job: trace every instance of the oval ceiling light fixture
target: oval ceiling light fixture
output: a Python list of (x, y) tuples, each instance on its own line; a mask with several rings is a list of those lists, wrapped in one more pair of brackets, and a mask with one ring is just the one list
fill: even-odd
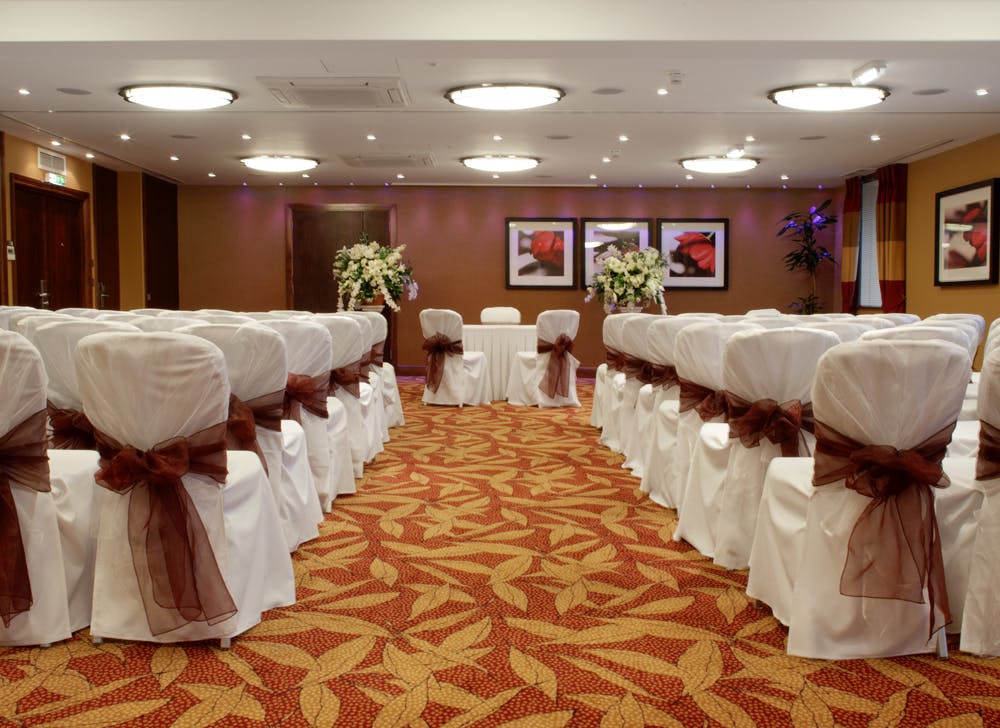
[(239, 161), (249, 168), (260, 171), (275, 173), (284, 173), (301, 172), (313, 169), (318, 166), (318, 160), (287, 155), (282, 156), (274, 155), (263, 155), (255, 157), (243, 158)]
[(717, 157), (690, 158), (681, 160), (680, 165), (687, 170), (695, 172), (711, 174), (729, 174), (747, 171), (755, 168), (760, 162), (756, 159), (745, 157), (739, 158)]
[(890, 94), (889, 89), (873, 86), (854, 86), (846, 84), (837, 84), (819, 83), (810, 85), (788, 87), (772, 90), (766, 97), (776, 104), (788, 108), (807, 111), (843, 111), (857, 109), (875, 105), (884, 101)]
[(461, 158), (461, 163), (467, 167), (482, 171), (502, 173), (524, 171), (537, 167), (540, 162), (539, 158), (515, 155), (483, 155)]
[(222, 107), (232, 103), (238, 98), (237, 92), (217, 87), (201, 86), (181, 84), (156, 84), (154, 85), (136, 85), (125, 87), (119, 90), (119, 94), (128, 102), (157, 109), (191, 111)]
[(550, 86), (527, 84), (517, 84), (484, 83), (475, 85), (455, 88), (445, 92), (445, 98), (458, 105), (485, 110), (520, 110), (541, 107), (558, 101), (566, 94), (562, 89)]

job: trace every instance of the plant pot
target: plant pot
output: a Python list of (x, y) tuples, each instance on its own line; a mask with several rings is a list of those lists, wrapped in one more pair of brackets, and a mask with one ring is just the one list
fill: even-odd
[(385, 304), (385, 296), (380, 294), (373, 299), (364, 302), (358, 305), (358, 310), (365, 311), (370, 311), (381, 312)]
[(643, 311), (645, 307), (645, 304), (635, 304), (627, 305), (604, 303), (604, 309), (606, 314), (625, 313), (639, 313)]

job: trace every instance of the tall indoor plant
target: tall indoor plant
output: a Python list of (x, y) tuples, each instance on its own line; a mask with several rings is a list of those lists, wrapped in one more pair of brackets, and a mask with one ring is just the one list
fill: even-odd
[(783, 218), (777, 237), (787, 236), (795, 243), (795, 247), (782, 258), (788, 271), (804, 270), (809, 276), (810, 284), (810, 292), (805, 296), (800, 296), (790, 306), (797, 309), (804, 314), (816, 313), (822, 310), (823, 304), (817, 293), (817, 271), (824, 262), (837, 264), (829, 250), (817, 242), (816, 233), (836, 222), (837, 216), (824, 212), (833, 200), (827, 199), (818, 206), (811, 206), (807, 212), (793, 212)]

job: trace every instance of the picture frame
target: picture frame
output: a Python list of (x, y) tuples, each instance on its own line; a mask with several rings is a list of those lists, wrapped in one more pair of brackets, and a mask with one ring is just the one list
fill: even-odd
[(668, 263), (663, 285), (667, 289), (700, 289), (727, 290), (729, 285), (728, 268), (729, 218), (657, 218), (658, 247)]
[(581, 287), (585, 289), (592, 284), (594, 275), (604, 270), (599, 258), (602, 254), (615, 247), (622, 249), (630, 247), (647, 248), (653, 243), (652, 219), (620, 217), (622, 218), (582, 218), (581, 223), (582, 244), (579, 246), (581, 258)]
[(936, 193), (935, 234), (935, 273), (934, 282), (935, 286), (990, 284), (996, 284), (1000, 278), (998, 235), (1000, 228), (997, 210), (997, 196), (999, 179), (993, 178)]
[(505, 264), (507, 289), (554, 289), (577, 288), (576, 218), (505, 218)]

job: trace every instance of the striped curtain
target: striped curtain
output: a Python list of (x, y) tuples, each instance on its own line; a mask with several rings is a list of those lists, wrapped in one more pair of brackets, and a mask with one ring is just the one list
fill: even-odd
[(862, 177), (851, 177), (846, 180), (846, 192), (841, 219), (842, 241), (841, 270), (842, 312), (857, 312), (857, 283), (859, 270), (858, 265), (859, 259), (860, 215), (862, 203)]
[(883, 312), (903, 312), (905, 308), (905, 258), (906, 234), (907, 164), (894, 164), (877, 169), (878, 189), (876, 207), (876, 251)]

